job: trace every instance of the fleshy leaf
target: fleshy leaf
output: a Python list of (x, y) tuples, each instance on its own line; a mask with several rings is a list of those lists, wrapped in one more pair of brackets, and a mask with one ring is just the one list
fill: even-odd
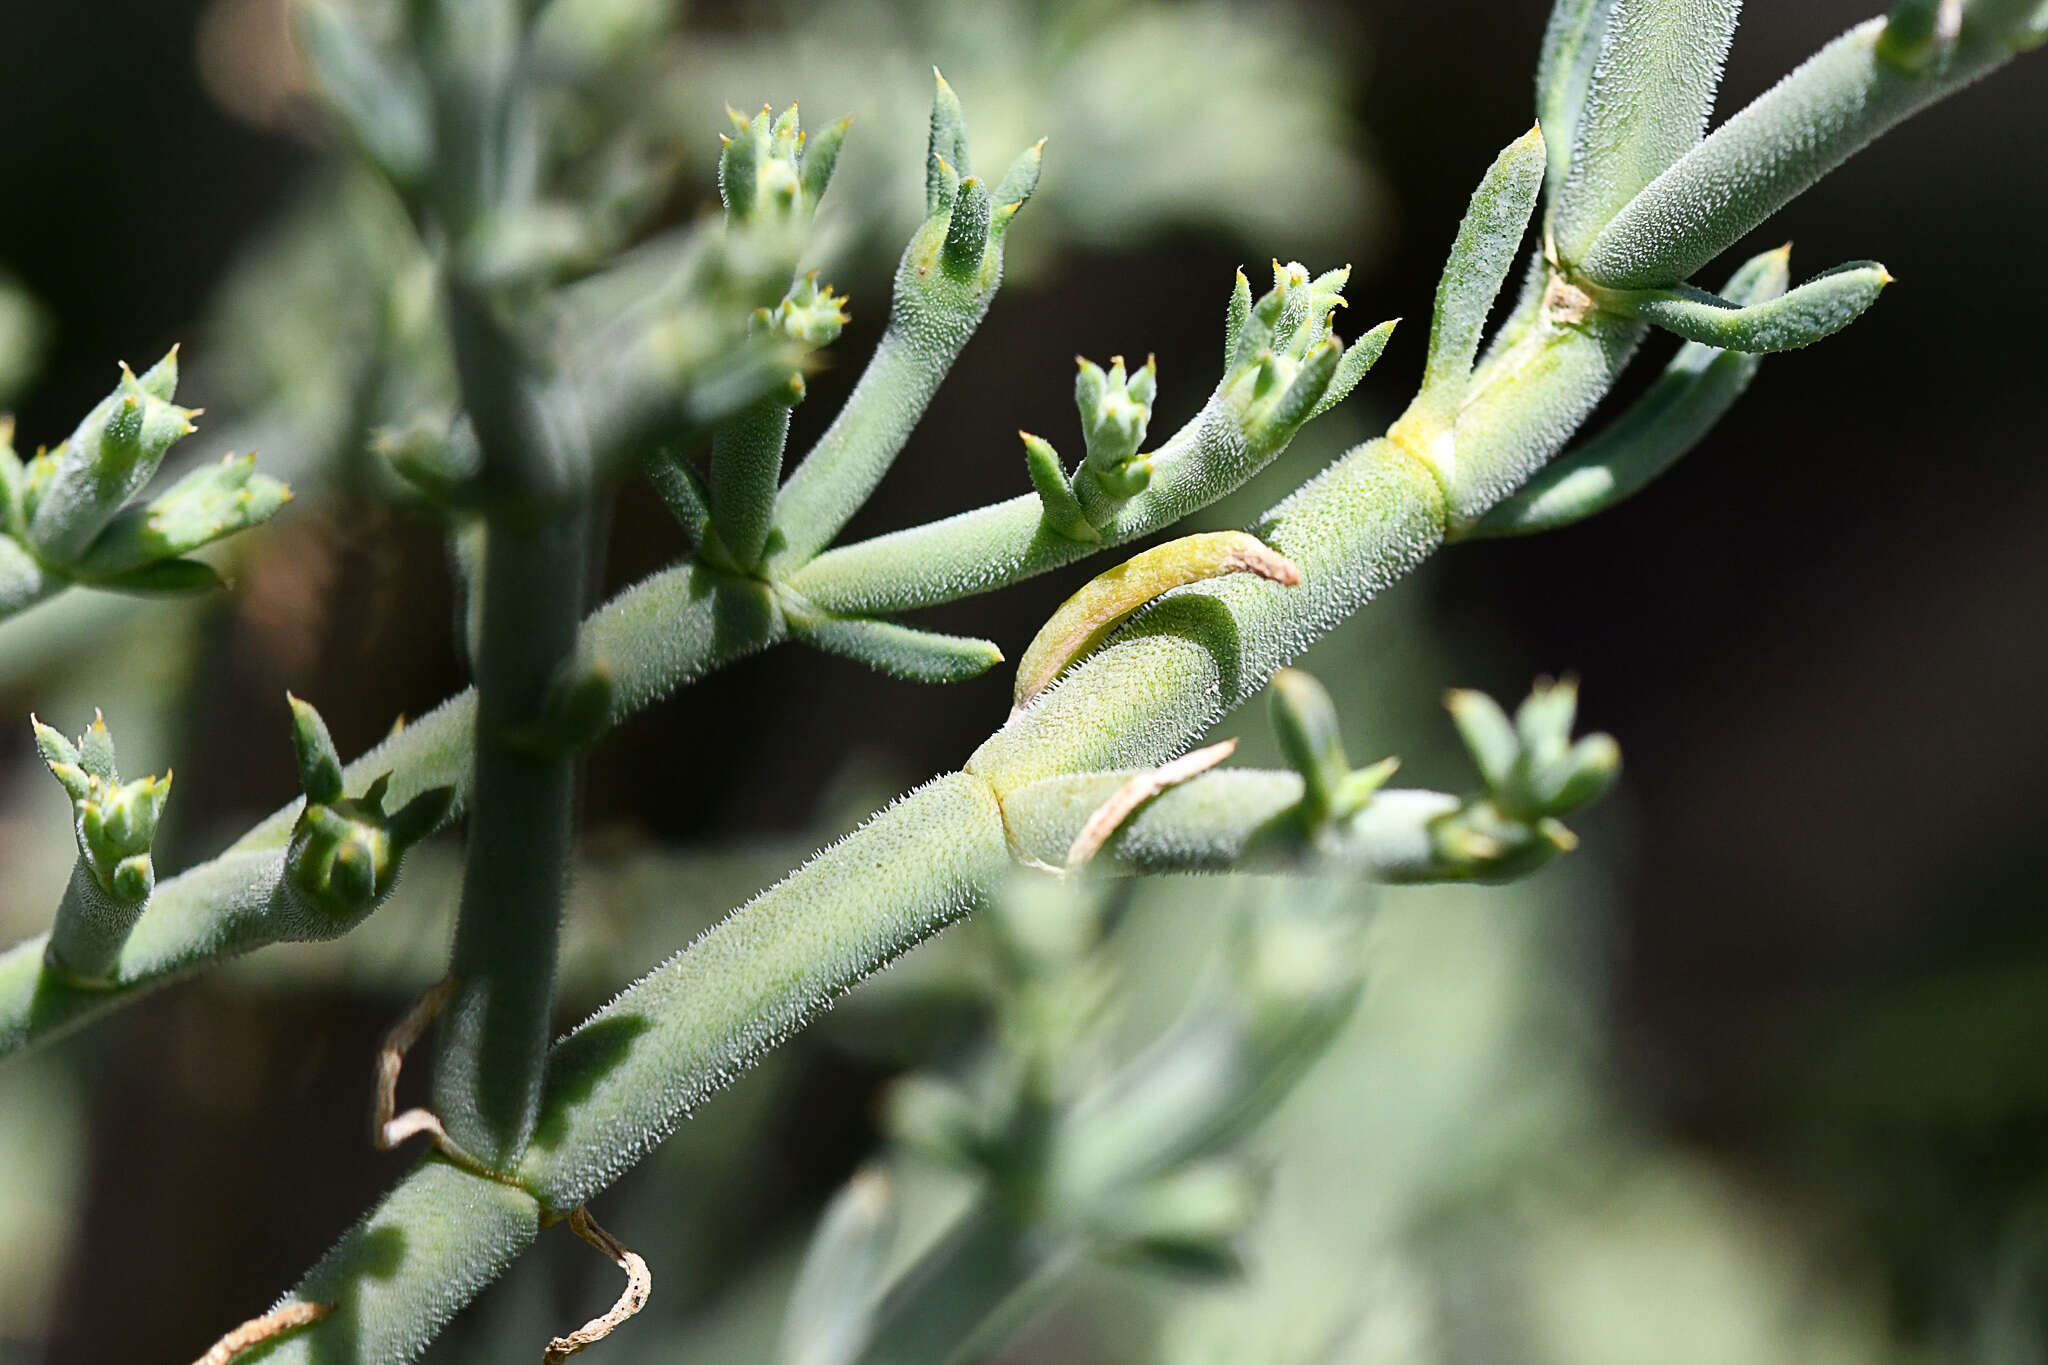
[(1800, 348), (1825, 338), (1846, 327), (1870, 307), (1893, 278), (1876, 262), (1854, 262), (1833, 269), (1772, 300), (1746, 305), (1689, 287), (1612, 292), (1602, 295), (1601, 305), (1659, 325), (1698, 344), (1751, 353), (1770, 353)]
[[(1654, 384), (1628, 410), (1590, 440), (1559, 457), (1519, 493), (1499, 504), (1464, 535), (1474, 538), (1527, 534), (1562, 528), (1619, 504), (1646, 486), (1696, 446), (1745, 391), (1761, 363), (1759, 356), (1686, 342)], [(1781, 296), (1787, 287), (1789, 247), (1756, 256), (1738, 271), (1721, 293), (1730, 301), (1745, 306)]]

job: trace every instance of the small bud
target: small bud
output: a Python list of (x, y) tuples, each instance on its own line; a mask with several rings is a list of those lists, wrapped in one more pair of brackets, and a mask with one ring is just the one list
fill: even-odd
[(1156, 384), (1156, 359), (1150, 358), (1135, 378), (1127, 379), (1123, 358), (1118, 356), (1106, 374), (1091, 363), (1083, 360), (1075, 389), (1087, 450), (1086, 462), (1098, 475), (1117, 473), (1130, 463), (1146, 436)]
[(930, 1159), (962, 1169), (974, 1169), (988, 1157), (989, 1138), (980, 1110), (969, 1096), (953, 1084), (933, 1076), (917, 1075), (901, 1079), (887, 1089), (883, 1107), (883, 1125), (896, 1141)]
[(102, 985), (112, 977), (121, 948), (155, 888), (150, 848), (171, 788), (171, 774), (121, 783), (115, 765), (113, 740), (97, 712), (93, 724), (75, 744), (32, 718), (38, 750), (71, 799), (78, 861), (52, 931), (47, 960), (82, 985)]
[(1089, 1211), (1090, 1223), (1112, 1255), (1139, 1260), (1164, 1270), (1215, 1278), (1237, 1275), (1243, 1268), (1233, 1243), (1255, 1221), (1263, 1201), (1264, 1182), (1238, 1163), (1222, 1160), (1195, 1161), (1112, 1194)]
[(359, 798), (345, 798), (341, 764), (324, 721), (312, 706), (287, 694), (293, 715), (294, 743), (307, 802), (293, 830), (286, 857), (286, 882), (297, 909), (312, 908), (312, 921), (296, 927), (316, 937), (338, 932), (355, 922), (389, 891), (404, 853), (440, 825), (453, 807), (454, 790), (447, 787), (429, 789), (389, 816), (383, 809), (390, 775), (379, 776)]
[(850, 318), (846, 310), (847, 297), (834, 294), (830, 286), (818, 286), (818, 271), (812, 271), (791, 290), (774, 309), (764, 308), (756, 313), (756, 324), (813, 347), (822, 347), (834, 341)]
[(1254, 302), (1241, 270), (1226, 319), (1227, 370), (1218, 395), (1256, 448), (1272, 452), (1286, 445), (1301, 426), (1347, 394), (1377, 360), (1393, 324), (1381, 324), (1347, 351), (1332, 329), (1332, 314), (1345, 303), (1341, 291), (1349, 277), (1348, 266), (1311, 278), (1301, 264), (1273, 262), (1274, 287)]
[(586, 748), (602, 734), (611, 720), (616, 688), (614, 673), (608, 662), (600, 659), (588, 661), (570, 660), (548, 689), (539, 718), (510, 736), (514, 743), (531, 751), (546, 754), (570, 753)]
[(951, 208), (946, 234), (939, 258), (941, 268), (955, 278), (968, 279), (981, 273), (991, 225), (991, 200), (985, 183), (978, 178), (970, 177), (962, 181)]
[(1575, 849), (1578, 840), (1557, 818), (1584, 806), (1605, 792), (1620, 769), (1620, 750), (1613, 738), (1602, 733), (1571, 741), (1577, 698), (1576, 684), (1569, 679), (1559, 682), (1539, 681), (1511, 721), (1496, 703), (1478, 692), (1454, 691), (1446, 698), (1455, 722), (1485, 782), (1486, 792), (1432, 821), (1432, 839), (1447, 876), (1503, 881), (1538, 866), (1556, 853)]
[[(94, 408), (63, 444), (37, 463), (42, 467), (32, 473), (27, 521), (27, 534), (44, 557), (61, 564), (78, 559), (121, 510), (122, 505), (153, 476), (171, 445), (194, 430), (190, 419), (196, 413), (176, 406), (145, 388), (124, 365), (117, 390)], [(160, 389), (175, 378), (175, 362), (168, 360), (151, 371), (153, 385)]]
[(443, 506), (458, 506), (482, 470), (482, 454), (466, 414), (452, 421), (420, 415), (400, 427), (382, 427), (373, 436), (372, 449), (413, 492)]
[(26, 490), (27, 470), (13, 446), (14, 422), (11, 416), (0, 416), (0, 534), (18, 536), (23, 528), (22, 498)]
[(797, 106), (793, 104), (773, 121), (766, 106), (752, 119), (728, 108), (735, 132), (723, 139), (719, 167), (719, 186), (728, 224), (733, 227), (802, 222), (811, 219), (828, 183), (846, 131), (846, 118), (828, 127), (816, 140), (807, 140), (801, 130)]

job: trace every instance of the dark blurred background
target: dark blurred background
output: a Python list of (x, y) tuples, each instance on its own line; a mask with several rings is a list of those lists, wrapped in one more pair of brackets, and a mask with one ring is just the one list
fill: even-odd
[[(2044, 447), (2048, 82), (2036, 57), (1911, 121), (1783, 212), (1741, 254), (1792, 239), (1795, 275), (1871, 255), (1900, 280), (1866, 320), (1821, 347), (1777, 358), (1701, 449), (1627, 508), (1557, 535), (1452, 548), (1400, 595), (1440, 641), (1431, 689), (1470, 684), (1512, 697), (1538, 672), (1580, 675), (1587, 723), (1618, 735), (1629, 761), (1623, 793), (1587, 839), (1612, 872), (1598, 972), (1605, 1074), (1640, 1126), (1737, 1174), (1754, 1200), (1793, 1208), (1829, 1251), (1883, 1283), (1886, 1327), (1905, 1341), (1939, 1339), (2014, 1232), (2015, 1212), (2048, 1204), (2048, 754)], [(1411, 318), (1359, 400), (1383, 421), (1417, 377), (1435, 275), (1478, 170), (1528, 122), (1541, 2), (1309, 7), (1306, 27), (1347, 72), (1342, 119), (1379, 180), (1353, 247), (1344, 222), (1305, 222), (1301, 244), (1176, 225), (1123, 249), (1079, 239), (1008, 287), (855, 534), (902, 526), (1017, 492), (1016, 427), (1065, 429), (1072, 354), (1158, 353), (1163, 432), (1195, 408), (1209, 383), (1230, 270), (1276, 253), (1321, 268), (1356, 252), (1348, 322)], [(49, 1284), (47, 1339), (12, 1321), (22, 1360), (183, 1359), (290, 1279), (405, 1161), (366, 1158), (356, 1145), (372, 1043), (400, 994), (327, 988), (252, 993), (208, 982), (167, 991), (59, 1050), (65, 1069), (90, 1076), (76, 1233)], [(301, 188), (324, 151), (301, 135), (228, 113), (201, 82), (201, 24), (227, 21), (197, 0), (101, 0), (93, 5), (12, 4), (0, 108), (0, 258), (54, 321), (39, 380), (16, 405), (23, 432), (52, 441), (106, 388), (116, 357), (138, 365), (185, 337), (197, 402), (208, 402), (201, 319), (221, 278)], [(241, 595), (200, 629), (178, 779), (178, 866), (292, 792), (281, 723), (254, 723), (287, 684), (346, 676), (316, 695), (349, 753), (461, 685), (448, 577), (434, 527), (345, 492), (288, 514)], [(871, 797), (955, 765), (1003, 713), (1008, 675), (920, 691), (831, 658), (780, 651), (732, 667), (632, 722), (590, 765), (586, 817), (600, 838), (770, 850), (734, 882), (737, 902)], [(875, 1139), (864, 1105), (884, 1069), (837, 1053), (795, 1067), (768, 1129), (774, 1173), (725, 1211), (736, 1242), (802, 1217)], [(1720, 100), (1731, 111), (1872, 7), (1869, 0), (1752, 4)], [(1073, 571), (931, 614), (1016, 650), (1082, 575)], [(832, 414), (882, 324), (883, 282), (869, 273), (851, 327), (797, 418), (797, 446)], [(618, 587), (667, 561), (680, 539), (643, 488), (618, 506), (606, 579)], [(766, 18), (735, 3), (701, 8), (692, 28), (726, 40)], [(805, 94), (794, 89), (707, 91), (709, 108)], [(7, 718), (50, 703), (20, 678), (0, 698)], [(1069, 174), (1053, 144), (1041, 196), (1056, 201)], [(0, 751), (21, 759), (27, 728), (7, 720)], [(1255, 484), (1247, 513), (1284, 491), (1278, 474)], [(10, 805), (51, 795), (23, 782), (0, 795)], [(913, 147), (866, 147), (862, 155), (914, 159)]]

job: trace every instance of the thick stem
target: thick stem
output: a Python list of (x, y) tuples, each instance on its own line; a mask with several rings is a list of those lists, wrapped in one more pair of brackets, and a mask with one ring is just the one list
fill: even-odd
[(574, 753), (532, 743), (551, 686), (576, 651), (589, 555), (588, 459), (562, 391), (547, 384), (484, 296), (457, 277), (449, 283), (448, 314), (463, 395), (484, 454), (482, 480), (493, 498), (486, 516), (482, 626), (475, 664), (478, 698), (469, 834), (451, 972), (459, 983), (440, 1029), (433, 1104), (455, 1145), (493, 1168), (514, 1162), (533, 1131), (551, 1022), (560, 919), (573, 831)]
[(785, 574), (816, 556), (867, 501), (904, 446), (942, 380), (987, 311), (1000, 280), (1000, 246), (989, 247), (982, 269), (960, 279), (938, 267), (949, 219), (944, 213), (931, 218), (912, 238), (897, 268), (890, 319), (880, 344), (837, 417), (783, 486), (773, 510), (785, 543), (771, 558), (772, 567)]
[(76, 862), (51, 934), (49, 956), (61, 973), (90, 988), (112, 980), (122, 948), (148, 901), (124, 903), (100, 885), (83, 858)]
[(838, 416), (782, 487), (773, 514), (786, 542), (776, 556), (777, 565), (800, 565), (818, 553), (868, 499), (910, 436), (973, 326), (950, 337), (918, 326), (898, 326), (896, 316)]
[(486, 542), (482, 649), (478, 661), (479, 701), (474, 784), (460, 910), (450, 971), (460, 984), (440, 1027), (433, 1102), (456, 1145), (494, 1167), (514, 1162), (533, 1131), (551, 1026), (557, 946), (573, 831), (574, 753), (538, 751), (514, 738), (515, 731), (539, 715), (549, 684), (576, 647), (587, 549), (587, 513), (579, 511), (562, 521), (529, 531), (509, 517), (493, 519)]

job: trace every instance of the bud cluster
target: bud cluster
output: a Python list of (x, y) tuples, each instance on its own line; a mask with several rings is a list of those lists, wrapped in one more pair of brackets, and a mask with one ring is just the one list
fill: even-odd
[(1477, 691), (1455, 690), (1446, 698), (1453, 720), (1485, 784), (1485, 793), (1433, 822), (1432, 835), (1437, 852), (1453, 875), (1489, 880), (1515, 877), (1559, 852), (1574, 848), (1578, 840), (1560, 820), (1605, 793), (1620, 769), (1620, 749), (1611, 735), (1596, 734), (1572, 741), (1577, 698), (1576, 683), (1540, 681), (1511, 719), (1492, 699)]
[(217, 465), (195, 471), (149, 502), (131, 507), (126, 504), (156, 473), (171, 446), (193, 430), (194, 411), (173, 404), (179, 366), (175, 349), (138, 378), (124, 364), (116, 390), (94, 407), (65, 441), (22, 462), (13, 449), (11, 425), (0, 432), (0, 559), (8, 568), (9, 586), (0, 596), (0, 615), (73, 581), (138, 592), (182, 591), (214, 586), (219, 580), (209, 565), (184, 557), (210, 542), (265, 521), (291, 497), (286, 485), (254, 471), (253, 456), (228, 457)]
[(1324, 401), (1336, 383), (1345, 348), (1331, 326), (1335, 310), (1345, 304), (1342, 293), (1350, 272), (1348, 266), (1311, 278), (1302, 264), (1273, 261), (1273, 287), (1253, 303), (1246, 278), (1239, 272), (1226, 329), (1226, 372), (1219, 394), (1247, 436), (1262, 447), (1284, 444), (1311, 417), (1328, 406)]
[(330, 937), (350, 929), (390, 891), (405, 853), (445, 821), (454, 804), (454, 789), (440, 786), (421, 793), (393, 813), (383, 809), (391, 774), (380, 775), (359, 797), (346, 797), (341, 761), (324, 722), (313, 706), (287, 694), (293, 717), (295, 749), (306, 803), (293, 830), (287, 851), (282, 891), (285, 912), (300, 922), (290, 926), (305, 937)]
[(1108, 372), (1084, 357), (1077, 357), (1076, 402), (1087, 452), (1080, 468), (1070, 477), (1055, 449), (1040, 437), (1020, 432), (1026, 448), (1027, 468), (1053, 529), (1072, 540), (1094, 543), (1101, 539), (1101, 529), (1124, 503), (1145, 490), (1153, 476), (1152, 459), (1137, 455), (1147, 433), (1157, 386), (1156, 360), (1149, 356), (1143, 368), (1128, 376), (1123, 356), (1114, 356)]
[(120, 950), (156, 887), (150, 847), (171, 787), (171, 774), (122, 782), (117, 771), (114, 744), (102, 717), (97, 712), (90, 728), (75, 741), (31, 718), (38, 751), (71, 800), (78, 861), (52, 931), (48, 958), (52, 965), (78, 984), (102, 984), (112, 978)]
[(807, 221), (813, 216), (828, 185), (851, 120), (849, 116), (837, 120), (811, 140), (802, 129), (796, 103), (771, 121), (771, 109), (766, 105), (751, 120), (737, 110), (727, 108), (736, 132), (720, 136), (723, 144), (719, 166), (719, 187), (729, 227), (746, 227)]

